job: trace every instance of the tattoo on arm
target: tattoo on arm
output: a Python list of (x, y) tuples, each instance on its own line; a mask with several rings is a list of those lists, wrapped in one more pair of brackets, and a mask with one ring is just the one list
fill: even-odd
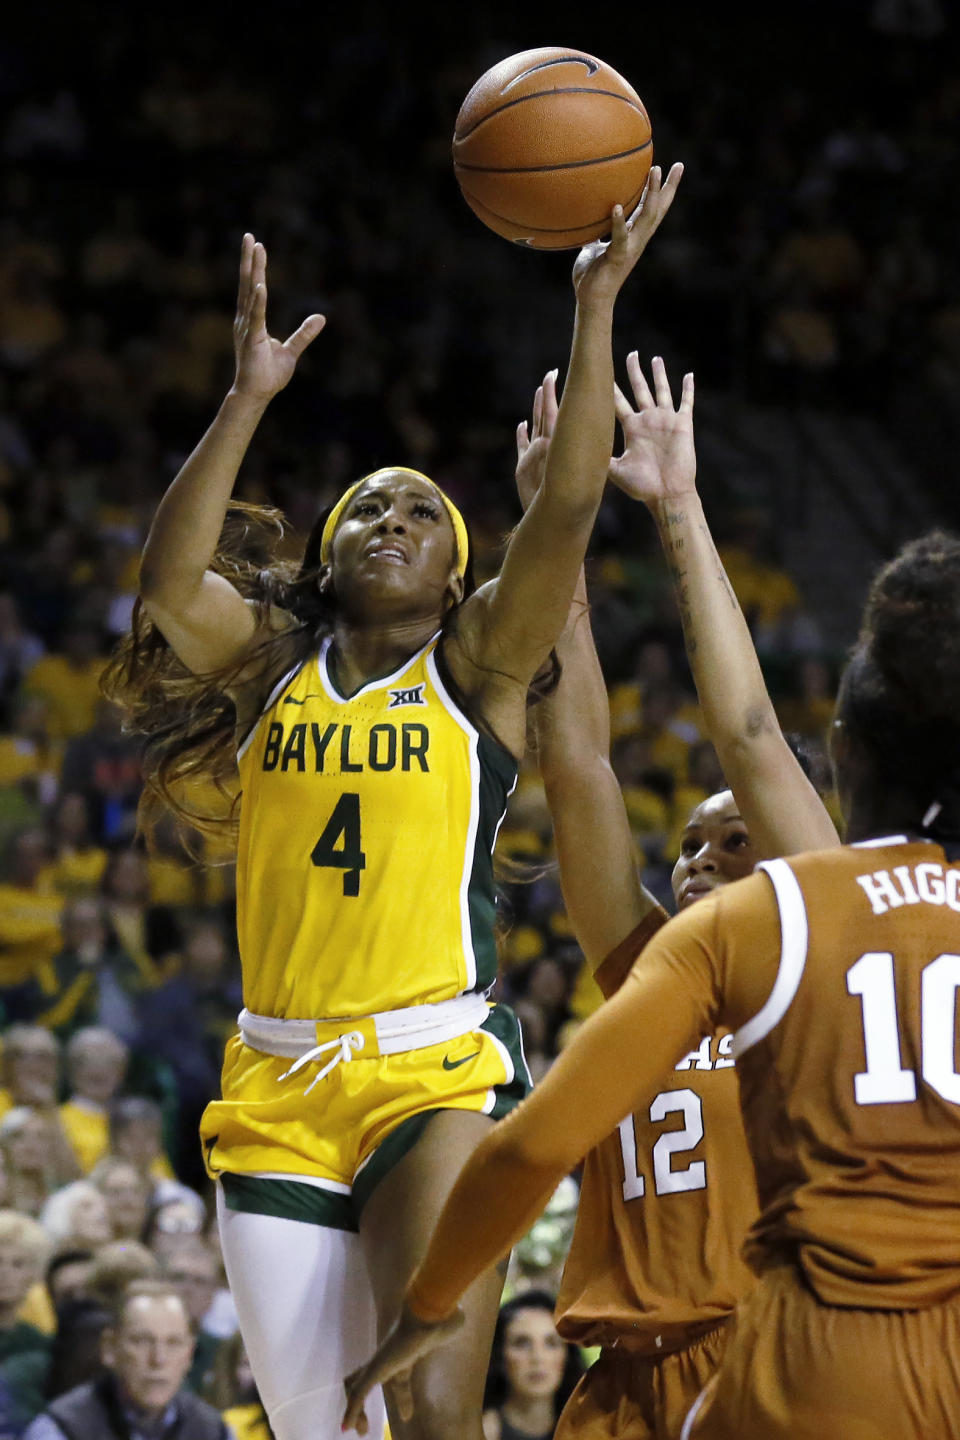
[(713, 540), (708, 528), (704, 522), (700, 527), (702, 533), (711, 549), (713, 548), (717, 563), (717, 576), (730, 601), (732, 609), (737, 610), (739, 606), (736, 596), (719, 556), (716, 552)]
[[(687, 512), (667, 510), (663, 524), (663, 544), (665, 556), (675, 589), (680, 617), (688, 655), (695, 654), (699, 645), (685, 564), (685, 537), (677, 532), (687, 521)], [(700, 533), (714, 557), (716, 564), (716, 578), (727, 597), (733, 611), (738, 611), (740, 607), (732, 586), (716, 551), (712, 537), (706, 523), (701, 521), (699, 525)]]
[(684, 536), (673, 533), (676, 527), (683, 524), (686, 518), (685, 512), (674, 512), (668, 511), (665, 517), (664, 549), (669, 570), (674, 584), (688, 656), (694, 654), (697, 648), (697, 638), (695, 633), (693, 615), (686, 583), (686, 569), (682, 568), (683, 552), (685, 545)]

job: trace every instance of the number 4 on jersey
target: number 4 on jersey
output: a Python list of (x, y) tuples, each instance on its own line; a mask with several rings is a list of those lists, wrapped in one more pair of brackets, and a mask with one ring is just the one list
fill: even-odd
[(359, 895), (360, 873), (366, 866), (366, 858), (361, 848), (360, 796), (352, 792), (345, 792), (340, 797), (322, 833), (316, 843), (310, 857), (313, 865), (322, 868), (332, 867), (343, 870), (343, 895), (354, 898)]

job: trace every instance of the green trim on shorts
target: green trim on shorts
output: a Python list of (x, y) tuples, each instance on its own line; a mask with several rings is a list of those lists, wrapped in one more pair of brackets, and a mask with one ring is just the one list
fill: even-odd
[[(401, 1122), (380, 1144), (354, 1180), (352, 1196), (354, 1215), (359, 1219), (364, 1207), (378, 1185), (418, 1142), (432, 1117), (446, 1111), (457, 1111), (458, 1107), (441, 1105), (409, 1117)], [(501, 1042), (513, 1061), (515, 1073), (512, 1081), (494, 1086), (495, 1104), (489, 1113), (491, 1120), (500, 1120), (517, 1106), (532, 1087), (523, 1052), (520, 1025), (515, 1013), (507, 1006), (497, 1004), (479, 1029), (489, 1031)], [(483, 1113), (470, 1110), (462, 1113)]]
[[(286, 1180), (224, 1172), (218, 1176), (228, 1209), (303, 1222), (356, 1233), (362, 1211), (378, 1185), (417, 1144), (431, 1119), (442, 1111), (457, 1111), (459, 1107), (443, 1104), (404, 1118), (379, 1145), (354, 1180), (351, 1195), (340, 1195), (293, 1177)], [(530, 1091), (531, 1083), (523, 1052), (519, 1020), (510, 1008), (498, 1003), (480, 1028), (496, 1036), (511, 1057), (515, 1072), (513, 1080), (494, 1086), (495, 1103), (488, 1116), (495, 1121), (504, 1118)]]
[(354, 1179), (352, 1194), (352, 1209), (358, 1222), (364, 1207), (378, 1185), (395, 1166), (410, 1152), (420, 1139), (429, 1121), (445, 1107), (439, 1107), (415, 1114), (400, 1122), (371, 1154), (371, 1158)]
[(335, 1193), (297, 1179), (283, 1180), (223, 1172), (219, 1177), (227, 1207), (231, 1210), (268, 1216), (352, 1232), (356, 1232), (358, 1228), (350, 1195)]
[(495, 1087), (496, 1100), (490, 1116), (495, 1120), (500, 1120), (513, 1110), (532, 1089), (532, 1082), (523, 1051), (520, 1022), (511, 1008), (497, 1003), (480, 1029), (488, 1031), (502, 1043), (511, 1057), (515, 1073), (512, 1081)]

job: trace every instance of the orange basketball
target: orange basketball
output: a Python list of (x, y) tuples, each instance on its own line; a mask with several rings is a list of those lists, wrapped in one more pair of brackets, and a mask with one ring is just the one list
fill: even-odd
[(543, 249), (575, 248), (609, 232), (611, 209), (619, 202), (628, 216), (641, 198), (653, 155), (650, 122), (640, 97), (614, 69), (584, 51), (544, 48), (515, 54), (489, 69), (470, 90), (458, 114), (453, 142), (454, 170), (464, 198), (481, 220), (497, 233), (517, 243)]

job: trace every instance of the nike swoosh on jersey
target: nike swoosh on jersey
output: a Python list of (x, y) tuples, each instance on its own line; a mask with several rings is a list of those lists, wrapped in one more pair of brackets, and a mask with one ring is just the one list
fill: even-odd
[(442, 1063), (442, 1067), (446, 1070), (452, 1070), (460, 1066), (477, 1057), (482, 1052), (478, 1051), (460, 1059), (452, 1062), (449, 1057), (445, 1056)]
[(290, 696), (285, 697), (284, 702), (286, 704), (292, 703), (298, 705), (302, 705), (308, 700), (312, 698), (325, 698), (318, 692), (312, 692), (301, 698)]

